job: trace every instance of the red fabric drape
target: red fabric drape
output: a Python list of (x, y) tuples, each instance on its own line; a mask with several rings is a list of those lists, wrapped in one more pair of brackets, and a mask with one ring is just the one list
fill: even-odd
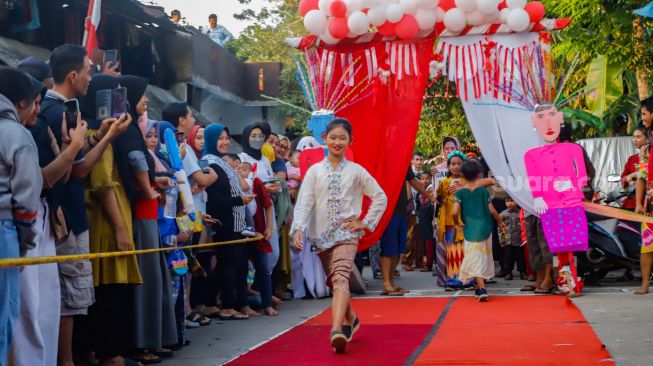
[[(353, 124), (353, 142), (350, 148), (354, 151), (355, 161), (367, 169), (379, 183), (388, 197), (388, 208), (375, 231), (365, 236), (360, 243), (359, 250), (365, 250), (378, 241), (390, 220), (404, 182), (414, 147), (428, 76), (428, 66), (433, 51), (434, 39), (427, 40), (411, 41), (416, 47), (419, 75), (402, 75), (401, 80), (395, 75), (390, 75), (386, 84), (375, 78), (371, 81), (372, 95), (338, 112), (337, 117), (347, 118)], [(354, 59), (360, 59), (366, 71), (364, 49), (375, 48), (379, 66), (387, 71), (390, 67), (385, 64), (388, 58), (385, 41), (376, 43), (353, 46), (320, 47), (320, 52), (326, 49), (338, 52), (353, 53)], [(367, 79), (366, 72), (361, 75)]]

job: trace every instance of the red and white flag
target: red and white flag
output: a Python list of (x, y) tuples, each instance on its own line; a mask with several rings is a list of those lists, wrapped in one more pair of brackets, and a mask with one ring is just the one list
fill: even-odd
[(98, 29), (101, 18), (101, 6), (102, 0), (89, 0), (89, 6), (86, 19), (85, 20), (85, 31), (83, 41), (83, 45), (87, 50), (89, 57), (91, 56), (93, 49), (98, 48), (98, 44), (96, 31)]

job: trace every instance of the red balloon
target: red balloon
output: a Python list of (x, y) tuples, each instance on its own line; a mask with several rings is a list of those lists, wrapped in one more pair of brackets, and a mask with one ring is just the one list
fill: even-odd
[(330, 7), (331, 15), (334, 17), (346, 17), (347, 7), (344, 1), (338, 0), (331, 2)]
[(456, 7), (455, 0), (440, 0), (438, 6), (444, 10), (445, 12)]
[(417, 22), (414, 16), (406, 14), (402, 18), (396, 25), (396, 33), (399, 38), (406, 40), (415, 38), (419, 32), (419, 27)]
[(505, 8), (507, 8), (507, 4), (506, 0), (504, 0), (500, 2), (498, 6), (498, 9), (501, 10)]
[(316, 10), (319, 8), (318, 5), (319, 0), (301, 0), (300, 4), (299, 5), (299, 12), (302, 17), (304, 17), (308, 12), (312, 10)]
[(328, 31), (334, 38), (339, 39), (343, 39), (347, 37), (350, 32), (346, 18), (342, 17), (336, 17), (330, 19), (328, 25)]
[(534, 1), (529, 3), (525, 6), (524, 10), (529, 14), (531, 23), (536, 22), (538, 22), (545, 17), (545, 7), (541, 2), (537, 1)]
[(396, 35), (396, 23), (391, 23), (387, 21), (385, 23), (377, 27), (377, 31), (382, 35), (388, 37)]

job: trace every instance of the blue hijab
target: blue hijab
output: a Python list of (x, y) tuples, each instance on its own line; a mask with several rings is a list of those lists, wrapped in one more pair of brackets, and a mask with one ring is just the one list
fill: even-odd
[(222, 157), (222, 154), (217, 149), (217, 143), (223, 131), (225, 131), (229, 134), (228, 128), (223, 125), (217, 123), (213, 123), (206, 127), (204, 133), (204, 139), (205, 141), (202, 152), (202, 156), (209, 154), (214, 155), (218, 157)]

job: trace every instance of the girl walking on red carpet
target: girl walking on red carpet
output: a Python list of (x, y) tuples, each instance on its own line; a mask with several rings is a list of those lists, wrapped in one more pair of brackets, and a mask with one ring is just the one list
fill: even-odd
[[(323, 161), (310, 167), (306, 174), (299, 192), (294, 213), (294, 219), (290, 232), (293, 237), (294, 250), (301, 251), (305, 245), (309, 245), (317, 251), (327, 277), (327, 282), (333, 293), (332, 305), (333, 323), (330, 335), (330, 343), (336, 353), (344, 352), (348, 343), (361, 325), (350, 303), (349, 282), (354, 260), (358, 247), (358, 241), (364, 234), (365, 229), (374, 230), (385, 210), (387, 203), (386, 195), (372, 176), (361, 166), (345, 159), (345, 152), (352, 140), (352, 127), (346, 119), (335, 118), (326, 128), (325, 138), (328, 154)], [(357, 220), (361, 216), (363, 195), (369, 197), (372, 202), (367, 215), (361, 221)]]

